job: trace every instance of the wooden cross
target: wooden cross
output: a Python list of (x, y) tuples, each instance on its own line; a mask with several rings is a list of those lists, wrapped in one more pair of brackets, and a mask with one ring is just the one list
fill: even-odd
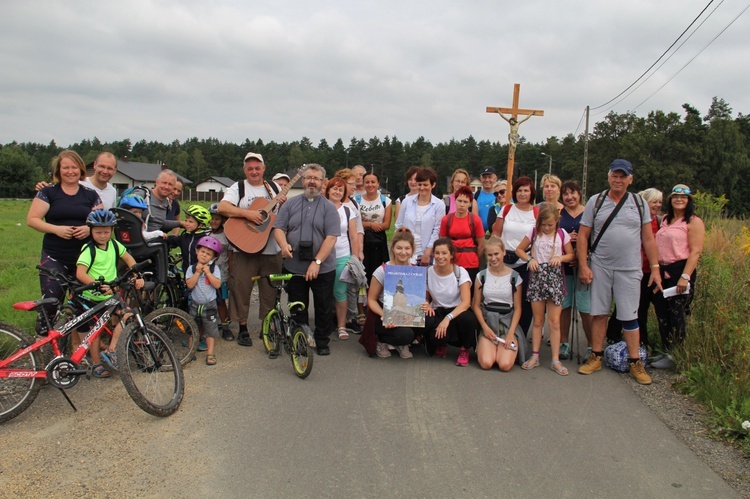
[[(495, 107), (486, 107), (486, 113), (498, 113), (510, 126), (510, 132), (508, 136), (509, 145), (507, 169), (507, 179), (509, 188), (512, 190), (515, 152), (519, 138), (518, 129), (522, 123), (534, 116), (543, 116), (545, 111), (539, 110), (525, 109), (519, 108), (520, 83), (514, 83), (513, 104), (511, 108)], [(506, 198), (506, 204), (510, 204), (511, 197), (509, 194)], [(527, 116), (524, 119), (518, 120), (519, 115)]]

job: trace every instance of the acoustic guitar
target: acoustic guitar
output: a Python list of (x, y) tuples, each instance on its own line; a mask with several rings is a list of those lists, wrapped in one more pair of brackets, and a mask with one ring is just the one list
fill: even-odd
[(242, 217), (230, 217), (224, 225), (224, 231), (227, 238), (234, 246), (246, 253), (257, 253), (263, 250), (267, 243), (277, 215), (274, 210), (278, 204), (277, 196), (286, 195), (303, 173), (302, 166), (286, 186), (282, 188), (274, 199), (255, 198), (246, 209), (259, 211), (263, 218), (261, 224), (256, 224)]

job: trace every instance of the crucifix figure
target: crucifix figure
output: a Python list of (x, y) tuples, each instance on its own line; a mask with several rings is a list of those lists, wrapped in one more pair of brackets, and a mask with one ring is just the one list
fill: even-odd
[[(540, 110), (522, 109), (518, 107), (520, 90), (520, 84), (514, 84), (513, 104), (511, 108), (493, 107), (487, 107), (486, 112), (499, 114), (510, 126), (510, 132), (508, 136), (509, 147), (508, 152), (507, 177), (508, 185), (512, 186), (513, 181), (514, 163), (515, 153), (520, 137), (518, 130), (521, 124), (529, 119), (533, 116), (544, 116), (544, 111)], [(510, 203), (511, 196), (506, 196), (506, 202)], [(525, 115), (525, 118), (518, 120), (518, 115)]]

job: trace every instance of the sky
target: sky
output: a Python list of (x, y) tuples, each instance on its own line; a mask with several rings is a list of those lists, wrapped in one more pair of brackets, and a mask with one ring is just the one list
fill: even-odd
[[(116, 1), (5, 1), (0, 4), (0, 143), (56, 141), (61, 147), (86, 139), (172, 142), (194, 137), (241, 143), (244, 139), (283, 142), (307, 137), (313, 142), (390, 136), (410, 142), (422, 136), (434, 143), (469, 137), (507, 143), (508, 125), (498, 115), (485, 113), (486, 106), (510, 107), (514, 83), (520, 83), (520, 107), (545, 111), (522, 124), (519, 133), (532, 143), (583, 131), (583, 109), (605, 104), (638, 78), (670, 46), (710, 0), (635, 0), (615, 2), (589, 0), (505, 2), (501, 0), (352, 2), (339, 0), (297, 1), (170, 1), (124, 0)], [(736, 113), (750, 114), (747, 62), (750, 58), (750, 11), (741, 16), (669, 83), (671, 78), (748, 6), (748, 0), (715, 0), (701, 18), (705, 23), (653, 76), (625, 100), (591, 111), (591, 126), (610, 112), (635, 111), (640, 117), (655, 109), (682, 114), (682, 103), (689, 103), (705, 114), (714, 96), (724, 98)]]

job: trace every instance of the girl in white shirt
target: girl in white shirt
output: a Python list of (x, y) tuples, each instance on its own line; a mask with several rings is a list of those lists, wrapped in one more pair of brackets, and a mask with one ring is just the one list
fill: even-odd
[(447, 355), (447, 344), (461, 347), (456, 364), (460, 366), (468, 366), (471, 348), (475, 346), (476, 317), (470, 308), (471, 282), (467, 271), (454, 263), (456, 251), (451, 239), (443, 237), (436, 240), (432, 248), (434, 263), (427, 271), (427, 301), (422, 307), (425, 312), (425, 340), (428, 353), (442, 358)]

